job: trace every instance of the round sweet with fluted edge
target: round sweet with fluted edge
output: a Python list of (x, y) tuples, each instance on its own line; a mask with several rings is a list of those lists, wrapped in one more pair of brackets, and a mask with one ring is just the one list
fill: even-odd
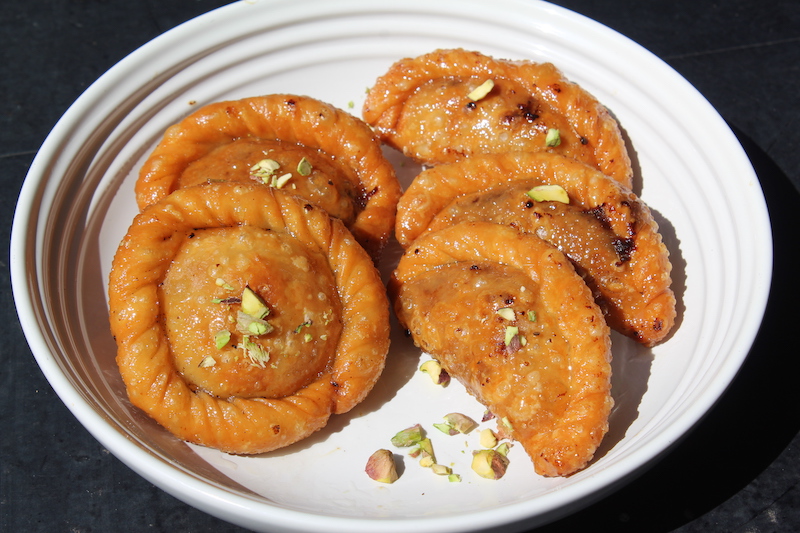
[[(115, 255), (109, 283), (110, 327), (118, 345), (117, 362), (131, 402), (180, 438), (231, 453), (250, 454), (266, 452), (297, 442), (324, 426), (331, 414), (347, 412), (366, 397), (382, 372), (389, 345), (388, 305), (382, 282), (370, 258), (341, 222), (305, 201), (265, 187), (232, 183), (217, 183), (179, 189), (138, 214)], [(342, 323), (335, 350), (313, 378), (304, 375), (294, 393), (272, 397), (218, 396), (190, 384), (175, 366), (168, 328), (173, 313), (165, 313), (162, 287), (176, 258), (199, 231), (239, 226), (261, 229), (262, 233), (274, 232), (324, 258), (336, 285), (339, 312), (329, 318)], [(207, 342), (197, 348), (207, 354), (219, 355)], [(282, 299), (288, 304), (302, 300), (296, 292)], [(270, 261), (262, 247), (253, 261)], [(291, 352), (277, 358), (281, 367)], [(210, 301), (214, 295), (200, 295)], [(274, 291), (293, 289), (274, 287)]]

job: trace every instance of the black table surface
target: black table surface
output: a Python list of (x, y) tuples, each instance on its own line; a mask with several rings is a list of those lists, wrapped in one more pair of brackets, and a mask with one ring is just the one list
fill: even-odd
[[(800, 293), (795, 275), (799, 245), (793, 213), (800, 208), (800, 3), (793, 0), (738, 0), (724, 1), (560, 0), (555, 3), (591, 17), (624, 34), (659, 56), (695, 85), (725, 119), (741, 141), (761, 181), (772, 219), (775, 248), (773, 287), (763, 326), (746, 362), (727, 392), (700, 424), (647, 471), (603, 499), (567, 517), (536, 530), (551, 533), (596, 529), (621, 532), (712, 531), (767, 532), (800, 531), (800, 354), (790, 334), (798, 328)], [(180, 502), (135, 474), (94, 440), (55, 395), (36, 364), (19, 326), (11, 292), (7, 259), (0, 259), (0, 320), (3, 330), (0, 375), (0, 532), (206, 531), (243, 531)], [(36, 151), (63, 112), (101, 74), (139, 46), (180, 23), (226, 3), (220, 0), (4, 0), (0, 6), (0, 95), (5, 106), (0, 116), (0, 176), (6, 192), (0, 196), (0, 228), (6, 251), (17, 194)]]

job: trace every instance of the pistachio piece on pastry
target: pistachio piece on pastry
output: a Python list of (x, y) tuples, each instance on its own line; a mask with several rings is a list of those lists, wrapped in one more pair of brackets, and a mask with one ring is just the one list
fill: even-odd
[[(477, 156), (451, 164), (437, 166), (419, 173), (399, 201), (396, 228), (397, 240), (406, 248), (421, 234), (465, 220), (484, 220), (512, 226), (521, 231), (535, 234), (558, 248), (569, 257), (592, 290), (611, 327), (649, 347), (665, 339), (675, 324), (676, 302), (671, 286), (671, 265), (668, 252), (649, 209), (634, 193), (596, 170), (575, 160), (554, 154), (518, 152)], [(561, 190), (569, 201), (536, 201), (540, 196), (531, 192), (554, 186)]]
[(389, 307), (385, 289), (372, 260), (341, 222), (308, 202), (280, 191), (252, 184), (227, 182), (184, 187), (144, 209), (133, 221), (114, 258), (109, 284), (110, 327), (118, 345), (117, 362), (131, 402), (174, 434), (187, 441), (237, 454), (261, 453), (292, 444), (326, 425), (330, 415), (349, 411), (367, 395), (382, 372), (389, 343)]
[(476, 52), (459, 49), (444, 49), (396, 62), (371, 87), (362, 112), (364, 119), (375, 128), (382, 140), (418, 162), (430, 165), (444, 163), (481, 153), (497, 153), (513, 151), (550, 151), (578, 159), (598, 169), (630, 188), (632, 181), (632, 169), (626, 146), (616, 121), (596, 98), (580, 86), (568, 80), (553, 64), (498, 59)]
[(342, 220), (373, 258), (377, 258), (390, 234), (400, 188), (391, 165), (383, 156), (380, 143), (367, 125), (358, 118), (331, 105), (309, 97), (283, 94), (275, 94), (209, 104), (199, 109), (168, 129), (141, 169), (136, 185), (137, 204), (142, 209), (177, 189), (210, 181), (255, 182), (298, 195)]
[[(390, 292), (397, 317), (421, 349), (432, 355), (482, 403), (500, 419), (506, 421), (512, 437), (522, 444), (541, 476), (566, 476), (583, 468), (591, 460), (608, 427), (607, 419), (613, 403), (610, 393), (611, 353), (608, 327), (588, 288), (562, 252), (533, 235), (521, 233), (509, 227), (486, 222), (464, 222), (423, 235), (406, 250), (390, 280)], [(501, 309), (512, 309), (513, 315), (497, 312)]]

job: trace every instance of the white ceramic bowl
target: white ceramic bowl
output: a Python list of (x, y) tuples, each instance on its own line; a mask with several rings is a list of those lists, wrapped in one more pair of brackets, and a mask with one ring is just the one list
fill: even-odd
[[(578, 508), (631, 476), (681, 438), (707, 411), (730, 383), (751, 346), (766, 304), (771, 268), (771, 238), (764, 200), (750, 163), (723, 120), (685, 80), (641, 47), (601, 25), (563, 9), (535, 1), (495, 0), (394, 1), (256, 0), (229, 5), (175, 28), (130, 55), (92, 85), (58, 122), (33, 162), (21, 193), (12, 231), (12, 283), (22, 326), (38, 362), (53, 388), (84, 426), (117, 457), (154, 484), (203, 511), (255, 530), (303, 532), (417, 532), (472, 531), (507, 525), (506, 531), (531, 527)], [(591, 467), (564, 480), (537, 477), (521, 447), (512, 448), (510, 472), (497, 483), (480, 479), (469, 470), (469, 450), (477, 446), (477, 435), (434, 439), (439, 462), (453, 465), (464, 481), (453, 484), (406, 459), (401, 480), (389, 486), (373, 482), (363, 472), (367, 457), (399, 430), (418, 421), (429, 428), (447, 412), (459, 411), (479, 419), (483, 410), (458, 384), (438, 389), (416, 370), (422, 356), (402, 335), (395, 334), (388, 369), (367, 401), (314, 436), (285, 450), (257, 457), (235, 457), (179, 442), (128, 403), (114, 360), (115, 348), (107, 327), (106, 284), (111, 258), (135, 212), (133, 185), (138, 167), (166, 128), (200, 105), (215, 101), (275, 92), (306, 94), (359, 113), (366, 89), (393, 61), (442, 47), (465, 47), (499, 57), (552, 61), (609, 107), (626, 133), (638, 169), (636, 191), (652, 207), (672, 256), (680, 312), (676, 331), (667, 342), (650, 351), (614, 336), (614, 408), (610, 432)], [(395, 160), (402, 180), (409, 180), (414, 169)], [(396, 255), (389, 254), (383, 271), (388, 272)]]

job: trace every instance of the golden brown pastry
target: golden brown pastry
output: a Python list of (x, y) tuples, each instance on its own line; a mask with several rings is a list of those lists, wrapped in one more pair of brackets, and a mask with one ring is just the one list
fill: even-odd
[(563, 254), (534, 235), (521, 233), (510, 227), (484, 222), (464, 222), (421, 236), (404, 253), (390, 282), (395, 312), (420, 348), (432, 355), (480, 401), (494, 413), (514, 439), (520, 442), (532, 459), (537, 473), (547, 476), (565, 476), (585, 467), (607, 431), (607, 420), (613, 401), (610, 394), (611, 354), (608, 327), (588, 288)]
[(137, 202), (141, 210), (179, 188), (217, 180), (264, 183), (302, 197), (341, 220), (375, 259), (390, 235), (400, 188), (392, 167), (384, 157), (379, 142), (368, 126), (356, 117), (316, 99), (296, 95), (276, 94), (208, 104), (169, 129), (141, 169), (136, 186)]
[(632, 177), (631, 163), (616, 120), (593, 96), (576, 84), (569, 82), (553, 64), (495, 59), (477, 52), (454, 50), (438, 50), (418, 57), (399, 60), (371, 88), (363, 109), (363, 117), (379, 134), (382, 140), (415, 160), (428, 165), (451, 162), (473, 154), (518, 151), (549, 151), (578, 159), (598, 169), (630, 188)]
[(118, 346), (117, 362), (131, 402), (183, 440), (237, 454), (262, 453), (294, 443), (324, 426), (331, 414), (348, 412), (365, 397), (381, 374), (389, 344), (389, 306), (384, 286), (370, 257), (341, 222), (308, 202), (280, 191), (255, 184), (224, 182), (182, 188), (146, 208), (135, 219), (114, 257), (109, 287), (111, 329)]
[[(592, 290), (611, 327), (649, 346), (662, 341), (674, 326), (676, 312), (675, 297), (671, 289), (671, 263), (657, 226), (647, 206), (633, 193), (593, 168), (566, 157), (547, 153), (510, 153), (476, 156), (451, 164), (434, 167), (418, 174), (399, 202), (396, 229), (397, 240), (406, 248), (425, 230), (432, 231), (465, 220), (484, 220), (512, 226), (522, 231), (533, 233), (557, 247), (571, 259)], [(527, 193), (535, 186), (558, 185), (568, 193), (569, 204), (556, 201), (535, 201)]]

